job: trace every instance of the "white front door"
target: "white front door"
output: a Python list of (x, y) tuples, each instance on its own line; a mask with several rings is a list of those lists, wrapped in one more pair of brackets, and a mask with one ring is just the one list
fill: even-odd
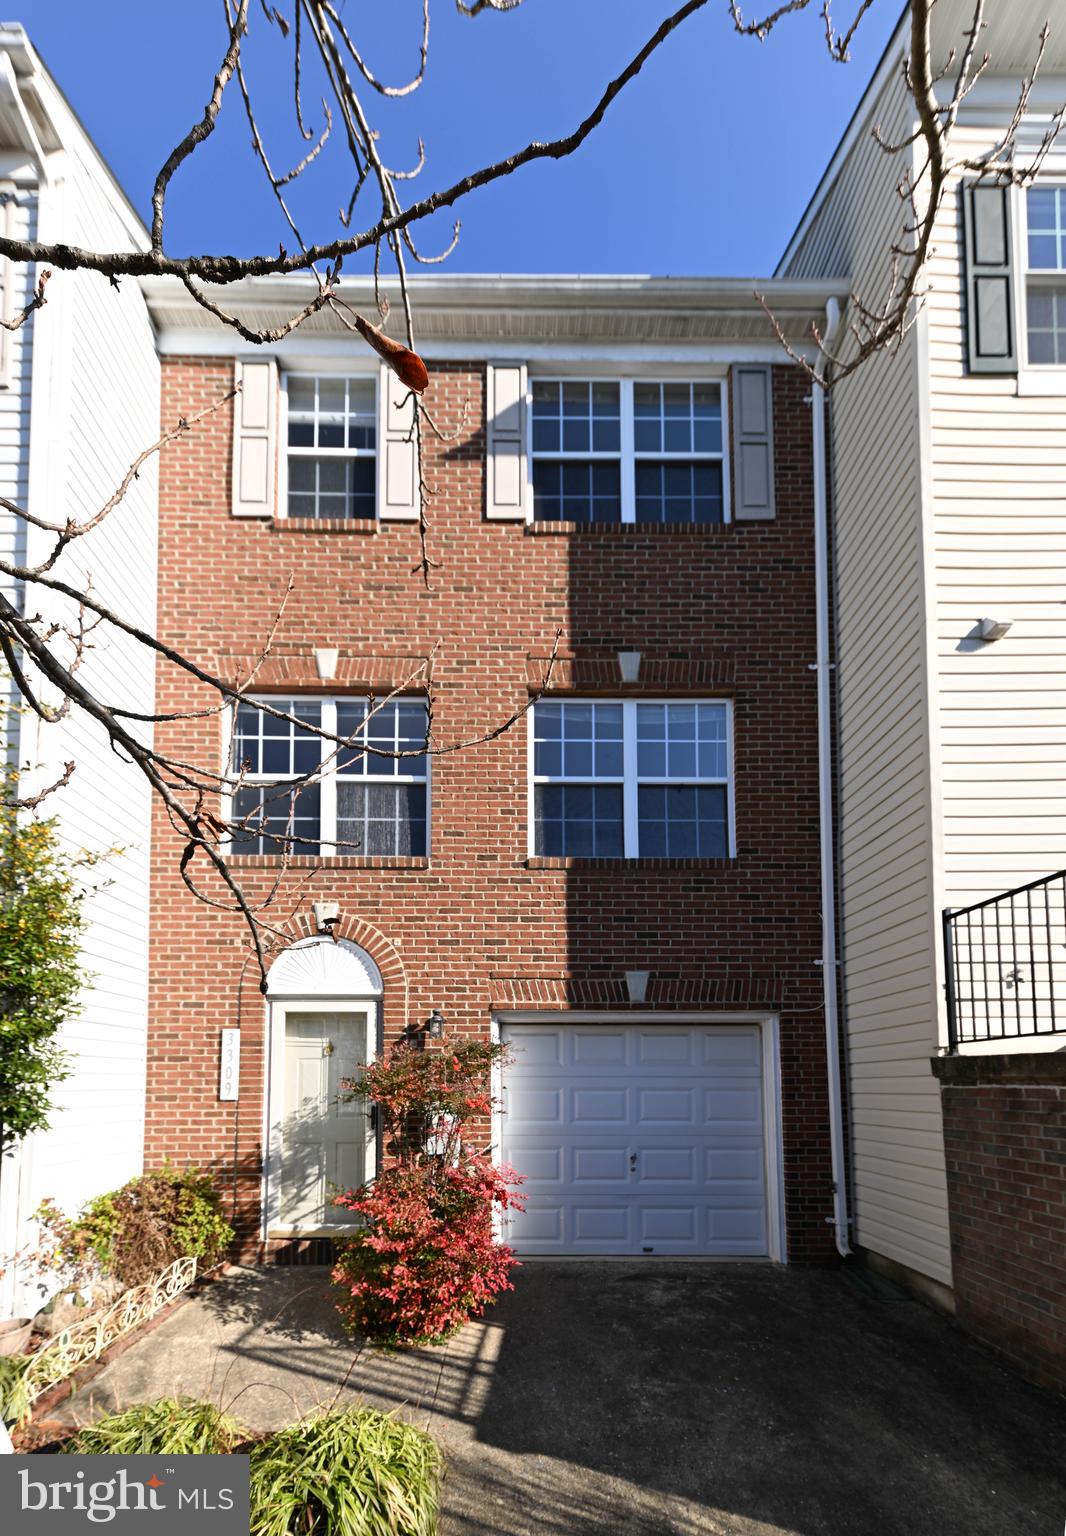
[(367, 1010), (336, 1012), (289, 1011), (285, 1012), (280, 1115), (274, 1124), (272, 1140), (278, 1155), (278, 1222), (286, 1230), (314, 1230), (353, 1223), (353, 1213), (332, 1203), (335, 1193), (362, 1185), (372, 1170), (373, 1136), (367, 1105), (361, 1101), (344, 1102), (341, 1083), (359, 1076), (369, 1056), (372, 1018)]
[(687, 1254), (763, 1256), (769, 1252), (761, 1032), (758, 1025), (578, 1024), (506, 1024), (501, 1036), (513, 1059), (503, 1070), (501, 1157), (523, 1175), (526, 1210), (512, 1215), (503, 1237), (524, 1254)]

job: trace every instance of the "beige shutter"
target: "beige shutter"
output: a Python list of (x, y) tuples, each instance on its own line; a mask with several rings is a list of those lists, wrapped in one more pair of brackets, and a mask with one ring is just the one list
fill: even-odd
[[(6, 323), (14, 319), (15, 303), (15, 269), (10, 259), (6, 256), (0, 256), (0, 316)], [(0, 325), (0, 389), (10, 388), (13, 382), (14, 338), (15, 333)], [(13, 238), (16, 233), (17, 205), (13, 185), (0, 183), (0, 196), (4, 199), (0, 213), (0, 230), (5, 238)]]
[(417, 521), (419, 516), (419, 483), (414, 423), (414, 396), (386, 364), (381, 364), (379, 386), (378, 508), (380, 519), (387, 520)]
[(773, 444), (772, 367), (767, 364), (738, 365), (732, 369), (732, 391), (735, 497), (735, 513), (738, 520), (769, 520), (775, 517)]
[(235, 367), (235, 380), (240, 389), (234, 400), (234, 431), (232, 509), (234, 516), (272, 517), (276, 509), (278, 378), (276, 359), (237, 359)]
[(524, 363), (502, 363), (487, 366), (486, 383), (486, 517), (490, 519), (524, 519), (526, 515), (527, 447), (527, 371)]

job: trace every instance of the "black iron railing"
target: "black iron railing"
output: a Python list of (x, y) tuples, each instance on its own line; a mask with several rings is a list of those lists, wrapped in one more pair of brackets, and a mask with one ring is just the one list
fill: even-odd
[(949, 1047), (953, 1052), (960, 1044), (1066, 1032), (1066, 870), (964, 908), (943, 911), (943, 931)]

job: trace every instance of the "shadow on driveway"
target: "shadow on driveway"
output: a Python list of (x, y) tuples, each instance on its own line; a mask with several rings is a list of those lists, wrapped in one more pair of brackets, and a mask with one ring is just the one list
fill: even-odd
[(938, 1315), (864, 1272), (784, 1270), (767, 1264), (531, 1263), (518, 1272), (517, 1289), (447, 1346), (387, 1356), (347, 1342), (329, 1300), (326, 1272), (308, 1269), (247, 1271), (211, 1288), (117, 1360), (65, 1407), (68, 1421), (169, 1391), (215, 1397), (255, 1428), (270, 1428), (321, 1402), (360, 1400), (399, 1410), (437, 1435), (448, 1457), (443, 1536), (937, 1536), (1061, 1536), (1066, 1518), (1066, 1403), (1028, 1386)]

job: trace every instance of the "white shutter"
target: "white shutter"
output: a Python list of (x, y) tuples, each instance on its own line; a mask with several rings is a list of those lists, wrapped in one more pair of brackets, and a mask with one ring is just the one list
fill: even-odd
[(486, 381), (486, 517), (490, 519), (525, 519), (527, 504), (527, 374), (526, 365), (521, 363), (488, 365)]
[(378, 516), (384, 520), (418, 521), (419, 516), (419, 483), (414, 422), (414, 397), (388, 365), (382, 364), (380, 370), (378, 404)]
[(737, 365), (732, 370), (732, 390), (735, 502), (737, 520), (769, 520), (775, 517), (774, 484), (772, 382), (772, 367), (767, 364)]
[(235, 516), (272, 517), (276, 506), (278, 380), (276, 359), (237, 359), (234, 378), (240, 389), (234, 400), (234, 429), (232, 511)]
[[(15, 270), (10, 258), (5, 255), (0, 257), (0, 316), (6, 323), (14, 319), (15, 305)], [(0, 325), (0, 388), (6, 389), (12, 386), (13, 378), (14, 332)], [(13, 238), (16, 233), (17, 205), (13, 186), (9, 183), (0, 187), (0, 194), (4, 199), (0, 213), (0, 230), (5, 238)]]

